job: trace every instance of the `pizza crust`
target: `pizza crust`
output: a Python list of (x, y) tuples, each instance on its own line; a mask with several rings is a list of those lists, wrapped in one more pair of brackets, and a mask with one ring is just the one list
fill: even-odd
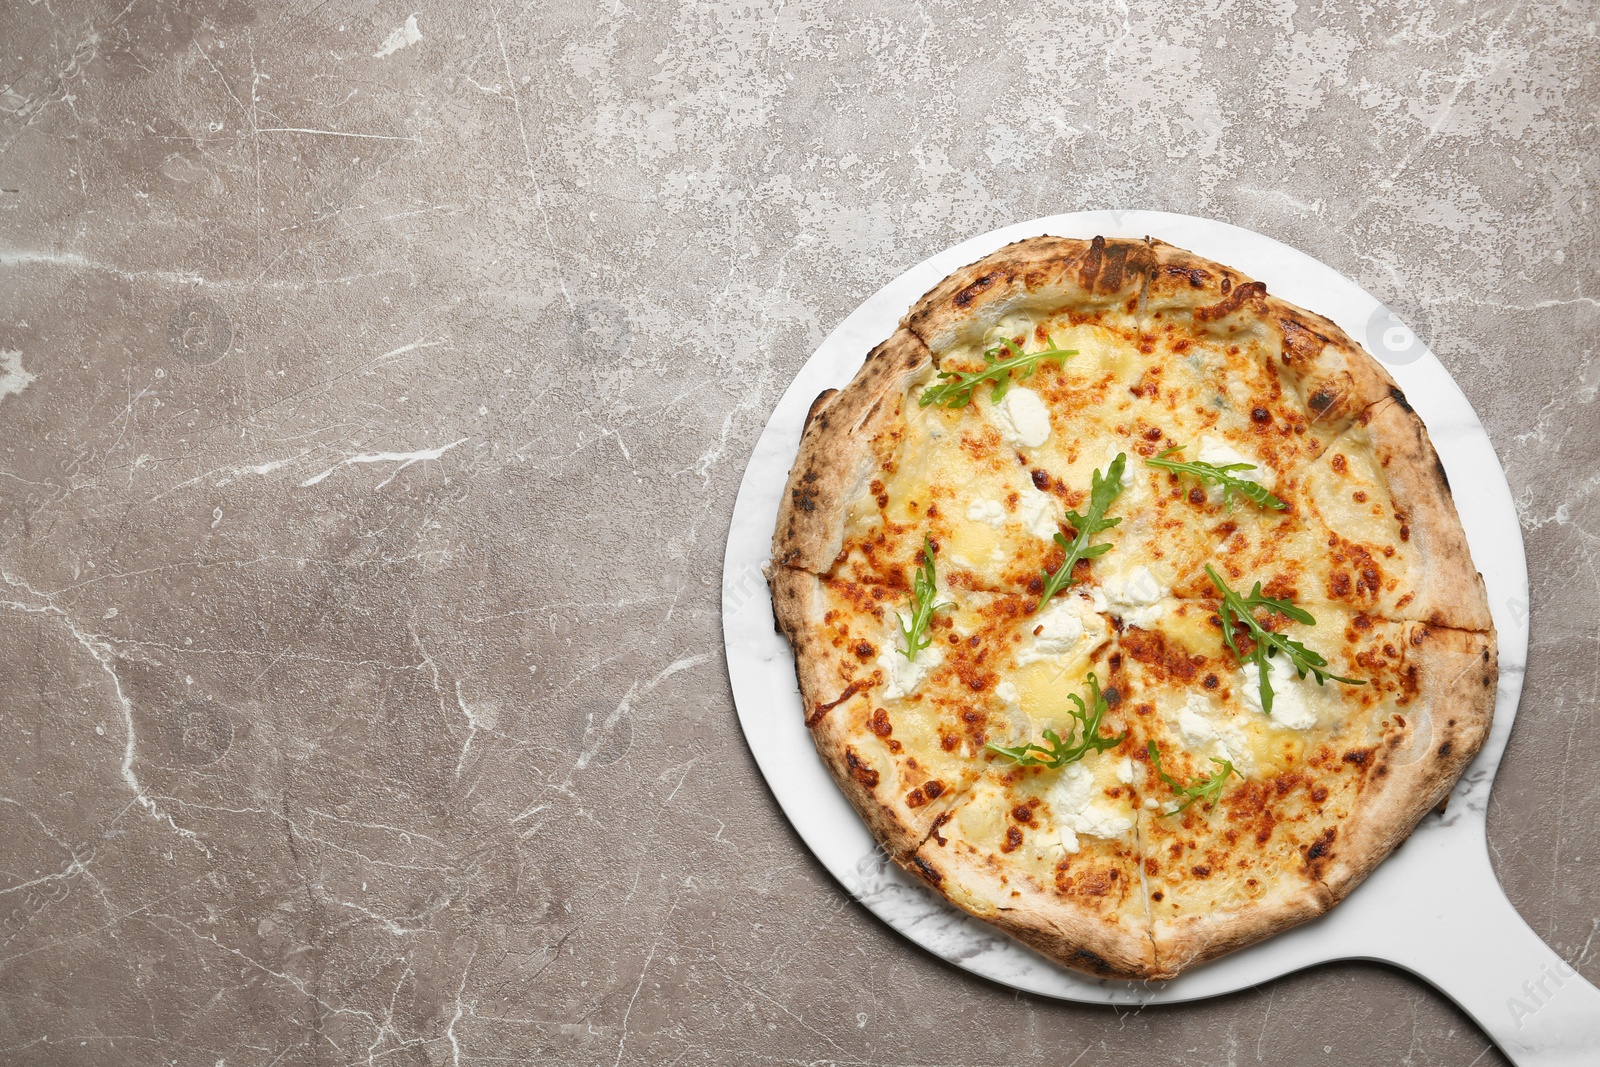
[[(794, 568), (774, 567), (769, 579), (778, 626), (795, 648), (798, 678), (808, 727), (819, 755), (840, 788), (890, 855), (900, 857), (916, 849), (943, 813), (953, 805), (980, 771), (974, 766), (967, 781), (945, 781), (927, 766), (914, 771), (870, 725), (881, 704), (881, 685), (872, 661), (864, 662), (824, 636), (829, 603), (820, 577)], [(931, 779), (939, 781), (939, 795), (930, 799), (921, 791)]]
[[(912, 855), (902, 860), (902, 866), (934, 887), (958, 906), (1006, 931), (1059, 963), (1098, 977), (1135, 980), (1153, 976), (1157, 970), (1154, 946), (1143, 926), (1110, 918), (997, 871), (981, 852), (953, 843), (943, 846), (930, 839)], [(1137, 871), (1136, 855), (1129, 866)], [(1136, 882), (1127, 889), (1140, 892)]]
[(1418, 564), (1411, 581), (1411, 596), (1397, 604), (1402, 619), (1491, 634), (1493, 627), (1483, 580), (1474, 565), (1446, 475), (1422, 423), (1397, 388), (1392, 396), (1385, 396), (1362, 416), (1411, 550), (1417, 554)]
[(1268, 896), (1252, 901), (1246, 907), (1172, 919), (1156, 919), (1153, 925), (1153, 938), (1156, 955), (1155, 965), (1149, 977), (1157, 979), (1171, 979), (1190, 967), (1255, 943), (1324, 913), (1337, 899), (1329, 889), (1316, 879), (1296, 879), (1287, 884), (1279, 884)]
[(1330, 438), (1372, 405), (1399, 391), (1388, 372), (1332, 322), (1269, 294), (1264, 283), (1165, 242), (1152, 241), (1152, 277), (1142, 304), (1147, 328), (1157, 319), (1181, 321), (1195, 332), (1223, 342), (1249, 338), (1265, 340), (1280, 352), (1280, 360), (1306, 409), (1308, 419)]
[(1096, 238), (1090, 241), (1039, 236), (1009, 245), (950, 275), (915, 304), (902, 321), (902, 326), (920, 337), (933, 352), (941, 353), (963, 344), (982, 344), (988, 331), (1003, 317), (1014, 312), (1066, 308), (1102, 313), (1120, 310), (1135, 316), (1150, 268), (1151, 257), (1149, 241)]
[(797, 567), (826, 574), (841, 552), (848, 504), (863, 492), (877, 464), (872, 442), (877, 435), (901, 420), (900, 400), (913, 383), (931, 373), (933, 358), (921, 340), (903, 328), (868, 353), (865, 363), (845, 390), (823, 392), (813, 404), (807, 418), (795, 464), (791, 469), (779, 510), (772, 555), (774, 566)]
[(1336, 902), (1348, 894), (1397, 846), (1408, 837), (1420, 819), (1445, 798), (1485, 741), (1492, 721), (1497, 689), (1497, 647), (1494, 634), (1406, 623), (1405, 665), (1423, 699), (1405, 708), (1406, 729), (1390, 733), (1373, 753), (1374, 763), (1352, 811), (1325, 854), (1307, 859)]

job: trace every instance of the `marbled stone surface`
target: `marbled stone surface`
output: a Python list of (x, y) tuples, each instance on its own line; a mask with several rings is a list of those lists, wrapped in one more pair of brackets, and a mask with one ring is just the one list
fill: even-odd
[(1001, 223), (1086, 207), (1149, 207), (1217, 217), (1283, 239), (1355, 278), (1418, 325), (1484, 417), (1517, 497), (1532, 571), (1532, 647), (1523, 705), (1490, 808), (1490, 843), (1506, 887), (1533, 927), (1591, 980), (1600, 980), (1600, 781), (1593, 772), (1600, 692), (1600, 247), (1593, 5), (1212, 5), (1173, 16), (1171, 5), (434, 4), (53, 2), (0, 7), (0, 1057), (8, 1064), (680, 1063), (1061, 1064), (1490, 1064), (1503, 1062), (1468, 1019), (1419, 982), (1379, 965), (1331, 965), (1207, 1003), (1127, 1013), (1037, 1000), (970, 978), (899, 939), (846, 897), (802, 848), (762, 783), (737, 729), (721, 656), (718, 608), (722, 543), (741, 469), (768, 410), (819, 339), (867, 294), (930, 253)]

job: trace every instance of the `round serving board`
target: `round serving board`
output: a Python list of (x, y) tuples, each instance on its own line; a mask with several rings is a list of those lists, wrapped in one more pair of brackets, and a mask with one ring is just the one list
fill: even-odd
[[(1077, 1001), (1133, 1005), (1193, 1000), (1242, 989), (1319, 962), (1363, 958), (1393, 962), (1432, 981), (1475, 1017), (1518, 1064), (1600, 1063), (1600, 994), (1538, 939), (1506, 900), (1488, 861), (1484, 825), (1490, 787), (1516, 714), (1528, 644), (1528, 584), (1524, 549), (1509, 487), (1485, 429), (1448, 372), (1398, 317), (1345, 276), (1279, 241), (1231, 225), (1162, 211), (1099, 211), (1046, 217), (989, 232), (927, 259), (890, 282), (847, 317), (807, 361), (779, 402), (758, 442), (740, 487), (729, 534), (723, 578), (723, 626), (732, 687), (744, 736), (777, 800), (808, 847), (852, 896), (904, 936), (959, 967), (1023, 991)], [(823, 389), (844, 387), (873, 346), (889, 336), (912, 303), (951, 272), (1013, 241), (1045, 234), (1077, 238), (1154, 236), (1265, 281), (1269, 292), (1332, 320), (1383, 361), (1425, 423), (1449, 478), (1476, 565), (1484, 577), (1499, 640), (1499, 686), (1493, 731), (1456, 787), (1444, 814), (1430, 813), (1410, 838), (1341, 904), (1319, 919), (1163, 982), (1134, 983), (1095, 979), (1052, 963), (1021, 943), (961, 911), (890, 862), (832, 781), (808, 736), (790, 648), (776, 631), (764, 576), (778, 505), (809, 406)]]

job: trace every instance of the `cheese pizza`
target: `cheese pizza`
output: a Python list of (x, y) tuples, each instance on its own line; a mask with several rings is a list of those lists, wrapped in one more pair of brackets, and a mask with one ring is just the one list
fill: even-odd
[(1269, 295), (1262, 283), (1160, 241), (1036, 238), (1011, 245), (953, 274), (921, 299), (847, 386), (813, 403), (780, 509), (769, 576), (777, 622), (794, 649), (807, 726), (833, 777), (891, 857), (954, 903), (1070, 967), (1106, 978), (1160, 979), (1324, 912), (1357, 885), (1449, 791), (1488, 733), (1496, 684), (1496, 645), (1486, 599), (1440, 465), (1420, 421), (1386, 371), (1330, 322)]

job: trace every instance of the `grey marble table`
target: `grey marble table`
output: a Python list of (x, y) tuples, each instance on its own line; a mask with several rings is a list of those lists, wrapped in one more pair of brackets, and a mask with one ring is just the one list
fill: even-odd
[(1353, 277), (1415, 323), (1476, 405), (1506, 466), (1530, 552), (1532, 649), (1523, 705), (1490, 810), (1490, 846), (1510, 895), (1536, 930), (1592, 981), (1600, 980), (1600, 747), (1600, 271), (1593, 5), (1209, 5), (1172, 22), (1172, 5), (458, 4), (51, 2), (0, 7), (0, 1060), (8, 1064), (680, 1063), (883, 1064), (1501, 1064), (1466, 1016), (1416, 980), (1378, 965), (1331, 965), (1211, 1002), (1128, 1013), (1036, 999), (973, 979), (902, 941), (844, 895), (805, 851), (766, 791), (739, 734), (721, 656), (718, 567), (738, 477), (768, 410), (819, 339), (887, 278), (960, 239), (1011, 221), (1090, 207), (1148, 207), (1216, 217), (1285, 240)]

